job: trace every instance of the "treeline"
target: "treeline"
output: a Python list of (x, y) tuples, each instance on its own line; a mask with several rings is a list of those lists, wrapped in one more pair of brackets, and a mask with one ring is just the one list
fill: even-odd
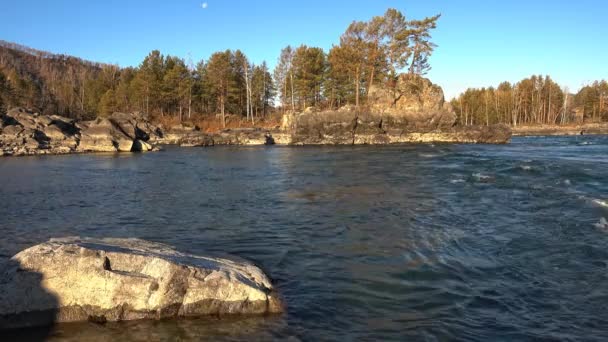
[(397, 75), (404, 71), (414, 74), (425, 74), (430, 68), (428, 61), (435, 47), (431, 40), (430, 31), (435, 28), (439, 15), (421, 20), (407, 20), (399, 10), (390, 9), (382, 16), (377, 16), (366, 22), (354, 21), (328, 53), (317, 47), (302, 46), (295, 48), (288, 46), (282, 50), (275, 70), (271, 74), (265, 62), (255, 66), (240, 50), (214, 53), (208, 60), (196, 63), (173, 56), (165, 56), (156, 50), (151, 52), (138, 67), (120, 68), (114, 65), (94, 63), (68, 56), (52, 54), (5, 42), (0, 42), (0, 107), (23, 106), (48, 114), (59, 114), (67, 117), (88, 119), (109, 114), (114, 111), (139, 111), (161, 116), (173, 116), (181, 119), (200, 114), (220, 114), (223, 124), (227, 114), (238, 115), (253, 121), (264, 116), (274, 109), (298, 111), (310, 106), (325, 108), (336, 108), (348, 104), (360, 105), (365, 103), (367, 94), (374, 85), (394, 86)]
[(459, 123), (465, 125), (488, 125), (501, 123), (513, 126), (531, 124), (566, 124), (608, 121), (608, 81), (596, 81), (584, 87), (578, 93), (573, 94), (565, 87), (560, 86), (548, 76), (533, 76), (514, 84), (504, 82), (494, 88), (469, 89), (450, 102), (458, 115)]
[(271, 75), (265, 63), (253, 65), (240, 50), (214, 53), (206, 64), (203, 60), (196, 65), (174, 56), (164, 56), (157, 50), (151, 52), (137, 68), (120, 68), (114, 65), (95, 63), (64, 55), (56, 55), (5, 42), (0, 42), (0, 107), (21, 106), (34, 109), (46, 114), (58, 114), (72, 118), (89, 119), (110, 114), (115, 111), (137, 111), (163, 115), (189, 117), (194, 113), (215, 113), (217, 98), (221, 98), (230, 113), (241, 114), (251, 119), (265, 115), (270, 107), (275, 93)]

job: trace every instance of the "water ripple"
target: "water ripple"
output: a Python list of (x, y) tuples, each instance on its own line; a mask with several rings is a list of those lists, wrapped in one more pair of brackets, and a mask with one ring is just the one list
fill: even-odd
[(229, 318), (154, 322), (133, 322), (103, 325), (83, 324), (58, 326), (51, 340), (61, 341), (162, 340), (395, 340), (463, 341), (526, 340), (603, 340), (608, 333), (608, 318), (603, 314), (608, 303), (608, 231), (605, 197), (608, 192), (607, 137), (515, 138), (511, 145), (425, 145), (336, 147), (179, 149), (169, 147), (166, 152), (132, 156), (94, 155), (0, 159), (0, 196), (5, 200), (0, 208), (0, 232), (7, 238), (0, 240), (0, 260), (53, 236), (74, 235), (137, 237), (168, 243), (190, 253), (231, 253), (253, 260), (268, 272), (287, 302), (288, 311), (284, 316), (233, 320)]

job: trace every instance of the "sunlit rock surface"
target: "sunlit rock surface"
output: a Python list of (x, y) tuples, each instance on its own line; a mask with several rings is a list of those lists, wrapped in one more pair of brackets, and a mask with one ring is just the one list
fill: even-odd
[(95, 120), (79, 122), (55, 115), (41, 115), (22, 108), (13, 108), (4, 114), (0, 115), (0, 155), (16, 155), (63, 154), (89, 152), (142, 152), (154, 150), (156, 148), (147, 142), (162, 133), (159, 128), (151, 124), (143, 115), (135, 114), (115, 113), (107, 118), (99, 118)]
[(0, 275), (0, 328), (11, 328), (37, 326), (61, 322), (94, 321), (98, 322), (230, 314), (265, 314), (282, 312), (282, 306), (268, 277), (257, 267), (247, 261), (232, 259), (192, 255), (178, 252), (166, 245), (135, 239), (91, 239), (75, 238), (53, 239), (16, 254), (3, 269)]
[(284, 116), (281, 127), (283, 131), (291, 134), (291, 144), (302, 145), (348, 145), (371, 144), (424, 143), (482, 143), (501, 144), (509, 142), (512, 130), (506, 125), (486, 126), (456, 126), (456, 116), (450, 105), (445, 102), (442, 88), (425, 78), (405, 74), (399, 76), (393, 87), (374, 86), (370, 89), (367, 104), (358, 110), (353, 106), (345, 106), (337, 110), (320, 112), (308, 109), (302, 113), (291, 113)]

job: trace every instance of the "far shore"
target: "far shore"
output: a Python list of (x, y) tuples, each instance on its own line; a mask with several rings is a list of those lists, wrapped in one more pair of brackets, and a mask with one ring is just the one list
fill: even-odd
[(560, 136), (583, 135), (601, 135), (608, 134), (608, 123), (586, 123), (588, 124), (570, 125), (525, 125), (512, 127), (512, 132), (513, 136)]

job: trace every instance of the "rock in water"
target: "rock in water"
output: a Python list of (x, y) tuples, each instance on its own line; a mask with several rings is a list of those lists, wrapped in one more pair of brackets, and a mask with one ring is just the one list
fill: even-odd
[(97, 322), (196, 316), (215, 314), (257, 314), (278, 313), (282, 311), (282, 305), (266, 275), (257, 267), (246, 261), (212, 257), (197, 256), (178, 252), (166, 245), (135, 239), (93, 239), (72, 237), (52, 240), (23, 251), (11, 258), (0, 274), (0, 329), (39, 326), (62, 322), (89, 321)]
[(288, 143), (298, 145), (309, 145), (314, 144), (331, 145), (384, 144), (409, 143), (480, 143), (503, 144), (509, 142), (512, 130), (506, 125), (482, 126), (459, 126), (456, 121), (457, 117), (452, 107), (445, 101), (443, 91), (440, 86), (434, 84), (428, 79), (415, 75), (401, 74), (392, 86), (384, 85), (375, 85), (370, 88), (366, 105), (359, 110), (348, 105), (337, 110), (321, 112), (311, 110), (296, 114), (292, 113), (284, 115), (281, 127), (284, 133), (291, 135)]

